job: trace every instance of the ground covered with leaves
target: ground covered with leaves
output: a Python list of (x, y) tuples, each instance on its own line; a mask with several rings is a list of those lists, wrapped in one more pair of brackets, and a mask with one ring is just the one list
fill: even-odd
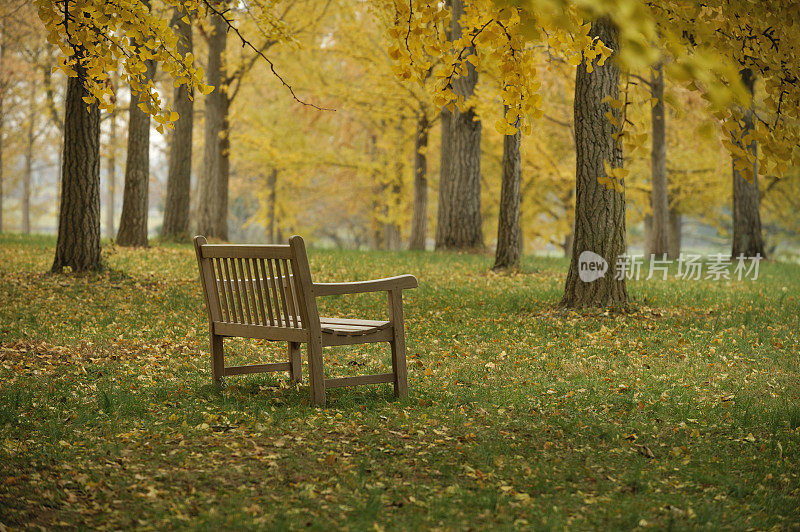
[[(0, 248), (0, 527), (183, 528), (362, 529), (486, 529), (663, 528), (791, 529), (800, 527), (800, 265), (764, 263), (756, 281), (643, 281), (630, 283), (637, 303), (624, 312), (557, 312), (567, 264), (564, 260), (529, 257), (521, 274), (490, 274), (491, 257), (436, 253), (310, 250), (312, 271), (318, 281), (355, 280), (407, 272), (417, 274), (421, 288), (405, 293), (411, 396), (396, 401), (389, 384), (331, 390), (324, 410), (309, 406), (307, 387), (290, 385), (284, 374), (231, 377), (223, 390), (211, 386), (207, 325), (193, 251), (189, 246), (157, 246), (147, 250), (104, 249), (107, 272), (89, 275), (48, 275), (55, 241), (42, 237), (2, 236)], [(388, 346), (330, 348), (324, 352), (327, 376), (354, 375), (390, 367)], [(321, 304), (323, 315), (371, 318), (387, 314), (385, 295), (327, 297)], [(225, 343), (232, 363), (284, 360), (285, 345), (235, 339)]]

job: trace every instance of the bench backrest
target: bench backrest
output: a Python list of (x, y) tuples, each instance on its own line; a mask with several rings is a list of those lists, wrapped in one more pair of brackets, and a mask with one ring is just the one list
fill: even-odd
[[(309, 329), (309, 310), (306, 296), (310, 294), (310, 273), (304, 243), (300, 237), (292, 237), (289, 245), (246, 245), (208, 244), (204, 236), (195, 236), (194, 242), (204, 294), (211, 322), (299, 329)], [(319, 318), (314, 304), (310, 315), (318, 322)]]

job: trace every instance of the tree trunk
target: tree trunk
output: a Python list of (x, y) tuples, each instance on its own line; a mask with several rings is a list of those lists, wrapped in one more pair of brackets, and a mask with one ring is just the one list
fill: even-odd
[(671, 208), (669, 212), (668, 252), (669, 259), (677, 259), (680, 255), (681, 251), (682, 223), (682, 216), (680, 212)]
[(663, 97), (664, 93), (664, 83), (663, 64), (657, 63), (651, 73), (651, 96), (657, 101), (651, 110), (652, 130), (651, 167), (651, 175), (652, 183), (651, 192), (652, 226), (650, 236), (649, 254), (654, 254), (659, 258), (668, 253), (668, 214), (669, 206), (667, 188), (666, 165), (666, 137), (665, 110)]
[(215, 210), (217, 214), (216, 226), (218, 229), (218, 237), (223, 240), (228, 240), (228, 217), (230, 162), (230, 131), (229, 112), (231, 100), (228, 98), (227, 94), (223, 93), (221, 113), (222, 121), (221, 120), (222, 127), (219, 139), (220, 165), (217, 183), (217, 196), (219, 204)]
[[(617, 129), (605, 115), (609, 112), (619, 120), (621, 112), (602, 100), (607, 97), (619, 99), (619, 69), (612, 57), (602, 67), (595, 62), (592, 73), (587, 72), (585, 60), (577, 67), (574, 105), (576, 136), (576, 203), (573, 251), (563, 297), (560, 303), (562, 307), (607, 306), (627, 303), (628, 296), (624, 279), (617, 279), (614, 271), (618, 256), (625, 253), (625, 195), (600, 183), (597, 178), (605, 175), (604, 162), (612, 168), (622, 167), (623, 163), (621, 144), (612, 136)], [(604, 18), (592, 22), (590, 36), (599, 38), (614, 51), (618, 49), (617, 30), (609, 20)], [(598, 273), (591, 268), (603, 267), (600, 258), (606, 263), (604, 274), (593, 280), (587, 274)]]
[(418, 118), (417, 130), (415, 140), (414, 169), (414, 201), (411, 234), (409, 248), (415, 250), (424, 250), (426, 246), (427, 230), (427, 214), (428, 194), (427, 171), (427, 161), (426, 152), (428, 144), (428, 137), (429, 123), (426, 115), (422, 112)]
[(268, 243), (278, 243), (276, 240), (276, 211), (277, 189), (277, 169), (273, 168), (267, 180), (267, 186), (269, 193), (269, 201), (267, 209), (267, 221)]
[(522, 236), (519, 222), (520, 218), (520, 202), (521, 168), (520, 150), (521, 134), (518, 130), (515, 135), (508, 135), (504, 136), (502, 167), (501, 194), (499, 210), (498, 231), (494, 270), (515, 268), (519, 266), (522, 243)]
[(116, 130), (117, 112), (115, 108), (109, 115), (109, 136), (108, 157), (106, 173), (107, 177), (106, 204), (106, 218), (105, 222), (106, 228), (106, 234), (109, 238), (113, 238), (115, 234), (114, 228), (115, 216), (116, 176), (116, 171), (117, 167), (116, 158), (117, 128)]
[[(193, 103), (191, 89), (182, 83), (174, 89), (174, 105), (179, 117), (175, 124), (170, 146), (167, 188), (164, 210), (164, 217), (161, 232), (162, 239), (184, 240), (188, 238), (189, 224), (193, 121)], [(178, 37), (177, 52), (182, 56), (193, 52), (192, 25), (181, 18), (182, 10), (176, 8), (174, 18), (178, 20), (174, 26)]]
[(31, 94), (26, 135), (26, 143), (25, 148), (22, 199), (22, 232), (29, 235), (31, 231), (30, 214), (31, 189), (32, 177), (33, 151), (35, 138), (34, 133), (35, 115), (36, 111), (35, 106), (36, 102)]
[[(450, 122), (450, 140), (451, 160), (447, 166), (449, 173), (446, 194), (439, 197), (446, 201), (438, 206), (442, 213), (443, 227), (437, 229), (437, 248), (464, 249), (483, 249), (483, 242), (481, 212), (481, 174), (480, 164), (481, 124), (473, 106), (463, 110), (455, 107)], [(477, 72), (473, 65), (467, 63), (466, 74), (453, 81), (454, 92), (468, 101), (473, 94), (477, 81)], [(452, 0), (452, 40), (459, 40), (462, 32), (458, 19), (464, 13), (463, 0)], [(464, 53), (471, 54), (471, 48)]]
[(4, 115), (4, 97), (6, 88), (3, 81), (5, 62), (5, 28), (3, 24), (2, 33), (0, 36), (0, 233), (3, 232), (3, 180), (4, 176), (3, 171), (4, 164), (3, 151)]
[(65, 105), (64, 132), (64, 148), (58, 233), (54, 262), (51, 271), (61, 273), (66, 266), (74, 271), (101, 270), (100, 223), (100, 157), (99, 150), (100, 116), (98, 103), (87, 105), (82, 98), (89, 96), (83, 85), (86, 70), (77, 66), (78, 77), (69, 77)]
[(200, 178), (197, 210), (197, 232), (208, 237), (221, 238), (221, 229), (217, 225), (219, 218), (220, 200), (218, 196), (221, 164), (220, 135), (223, 125), (222, 107), (225, 96), (221, 89), (222, 69), (222, 56), (226, 43), (226, 27), (224, 19), (211, 13), (212, 31), (208, 39), (207, 83), (213, 86), (215, 90), (205, 97), (205, 109), (203, 169)]
[[(129, 120), (127, 150), (122, 209), (117, 237), (117, 245), (124, 246), (147, 247), (148, 241), (149, 173), (150, 116), (139, 108), (139, 96), (132, 93), (129, 109)], [(155, 65), (154, 60), (146, 60), (147, 79), (153, 79)]]
[[(653, 218), (652, 214), (645, 214), (643, 222), (643, 248), (644, 256), (648, 257), (653, 253), (652, 249), (653, 243), (652, 237), (653, 227)], [(652, 200), (651, 203), (652, 206)]]
[[(762, 236), (759, 206), (758, 173), (758, 163), (756, 158), (744, 171), (736, 170), (736, 160), (733, 161), (733, 233), (732, 254), (733, 258), (743, 255), (748, 258), (757, 256), (766, 257)], [(744, 111), (743, 116), (744, 125), (741, 133), (743, 137), (754, 129), (754, 115), (752, 106)], [(755, 77), (752, 71), (744, 68), (741, 72), (742, 81), (753, 96)], [(757, 146), (754, 139), (746, 148), (755, 158), (757, 154)], [(740, 147), (744, 147), (740, 139), (733, 139)]]
[(562, 245), (563, 254), (565, 258), (571, 257), (573, 245), (574, 235), (574, 229), (570, 229), (570, 230), (564, 238)]
[(450, 169), (452, 157), (451, 134), (451, 128), (452, 114), (449, 109), (443, 108), (440, 114), (441, 139), (440, 144), (440, 174), (438, 190), (437, 217), (437, 224), (435, 234), (435, 244), (438, 248), (440, 242), (444, 240), (444, 228), (449, 225), (450, 210), (446, 206), (450, 189), (451, 174)]

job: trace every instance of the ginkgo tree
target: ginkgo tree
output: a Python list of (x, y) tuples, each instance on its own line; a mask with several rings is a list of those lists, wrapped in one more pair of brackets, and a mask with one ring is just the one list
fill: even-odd
[[(397, 0), (393, 55), (398, 58), (398, 77), (421, 80), (430, 66), (422, 52), (438, 54), (442, 66), (436, 70), (435, 99), (440, 105), (465, 105), (452, 84), (453, 78), (483, 56), (497, 56), (511, 90), (504, 92), (504, 102), (511, 110), (497, 128), (513, 127), (519, 118), (524, 129), (540, 110), (535, 72), (525, 71), (528, 62), (518, 60), (519, 52), (544, 41), (556, 48), (588, 76), (589, 88), (596, 93), (592, 81), (605, 75), (606, 61), (613, 53), (615, 67), (626, 70), (649, 67), (666, 56), (670, 58), (664, 69), (669, 78), (693, 83), (709, 102), (707, 112), (719, 118), (726, 144), (740, 169), (755, 161), (754, 143), (764, 146), (759, 153), (762, 170), (779, 176), (790, 165), (800, 162), (798, 119), (800, 115), (800, 68), (795, 58), (799, 38), (793, 30), (800, 12), (786, 13), (778, 0), (761, 3), (757, 8), (748, 1), (688, 3), (665, 0), (653, 2), (630, 0), (600, 2), (585, 0), (479, 0), (471, 1), (460, 20), (463, 29), (462, 38), (449, 47), (443, 34), (426, 31), (430, 21), (447, 15), (445, 4), (420, 0), (408, 2)], [(589, 287), (579, 280), (577, 257), (593, 243), (605, 243), (599, 253), (611, 266), (625, 249), (624, 212), (624, 187), (626, 174), (618, 148), (600, 150), (605, 160), (598, 168), (594, 160), (591, 178), (619, 196), (604, 198), (611, 203), (600, 209), (581, 203), (582, 191), (580, 169), (588, 163), (580, 154), (595, 156), (598, 150), (581, 150), (580, 143), (595, 141), (576, 138), (578, 178), (574, 251), (563, 304), (570, 306), (623, 304), (628, 300), (624, 283), (609, 274)], [(622, 102), (616, 88), (605, 92), (594, 106), (600, 114), (581, 118), (593, 120), (621, 148), (625, 122)], [(740, 71), (749, 69), (764, 79), (767, 115), (750, 126), (744, 121), (751, 97), (740, 78)], [(594, 212), (595, 220), (581, 231), (576, 222)], [(606, 222), (596, 219), (597, 214), (618, 212), (617, 204), (622, 212)], [(576, 86), (576, 127), (579, 118)]]
[[(177, 37), (168, 26), (168, 21), (158, 17), (143, 3), (135, 1), (112, 3), (99, 0), (37, 0), (38, 14), (48, 35), (48, 41), (58, 47), (61, 53), (58, 66), (69, 78), (65, 104), (64, 147), (58, 238), (52, 271), (60, 272), (66, 267), (75, 270), (99, 269), (101, 265), (100, 249), (99, 132), (100, 110), (113, 108), (112, 88), (108, 82), (108, 71), (116, 70), (137, 96), (139, 108), (154, 117), (161, 132), (179, 117), (164, 105), (148, 72), (148, 61), (155, 61), (180, 84), (189, 84), (205, 94), (213, 88), (204, 84), (202, 71), (194, 65), (191, 55), (182, 56), (176, 53)], [(188, 10), (194, 11), (205, 7), (201, 2), (194, 0), (180, 0)], [(173, 7), (179, 0), (167, 0)]]

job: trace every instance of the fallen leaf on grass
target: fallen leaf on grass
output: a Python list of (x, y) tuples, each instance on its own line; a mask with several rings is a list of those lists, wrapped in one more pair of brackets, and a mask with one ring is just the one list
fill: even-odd
[(655, 456), (650, 448), (644, 445), (637, 445), (639, 444), (635, 445), (639, 454), (640, 454), (649, 459), (653, 459), (656, 457)]

